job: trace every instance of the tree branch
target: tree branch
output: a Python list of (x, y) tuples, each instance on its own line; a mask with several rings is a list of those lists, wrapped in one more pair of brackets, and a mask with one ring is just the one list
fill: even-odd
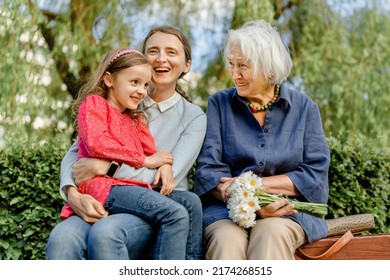
[[(59, 75), (63, 82), (67, 87), (69, 93), (73, 99), (76, 98), (79, 89), (81, 85), (79, 81), (73, 73), (71, 73), (69, 63), (67, 58), (64, 54), (59, 54), (53, 55), (54, 46), (55, 46), (56, 39), (51, 30), (48, 26), (48, 22), (55, 19), (58, 15), (50, 11), (46, 10), (39, 10), (45, 17), (48, 21), (46, 23), (44, 22), (38, 24), (39, 30), (40, 28), (41, 33), (47, 44), (48, 48), (52, 54), (51, 56), (55, 63), (56, 68)], [(28, 1), (29, 10), (33, 15), (35, 7), (31, 1)]]

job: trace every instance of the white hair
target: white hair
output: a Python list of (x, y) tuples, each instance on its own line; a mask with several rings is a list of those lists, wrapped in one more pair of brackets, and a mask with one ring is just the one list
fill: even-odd
[(249, 21), (239, 28), (234, 30), (230, 30), (226, 36), (224, 52), (225, 59), (227, 59), (230, 53), (232, 45), (238, 45), (247, 61), (250, 62), (254, 70), (254, 75), (257, 76), (262, 73), (270, 84), (279, 84), (286, 80), (292, 68), (292, 60), (290, 56), (289, 51), (282, 41), (280, 35), (277, 30), (264, 20), (256, 20), (254, 21)]

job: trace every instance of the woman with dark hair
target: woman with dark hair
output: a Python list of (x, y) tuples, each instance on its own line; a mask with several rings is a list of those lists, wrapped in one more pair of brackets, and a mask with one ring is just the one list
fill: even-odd
[(152, 224), (134, 215), (128, 214), (119, 214), (107, 216), (107, 211), (94, 199), (90, 196), (82, 194), (77, 191), (77, 186), (87, 180), (96, 176), (111, 175), (117, 178), (123, 178), (140, 180), (150, 183), (158, 190), (168, 184), (174, 184), (174, 191), (167, 196), (187, 209), (190, 220), (185, 259), (200, 259), (202, 255), (202, 210), (199, 198), (193, 193), (188, 190), (188, 180), (187, 176), (197, 157), (202, 145), (206, 128), (206, 117), (200, 107), (190, 102), (177, 82), (189, 71), (191, 63), (191, 48), (188, 40), (180, 30), (169, 26), (159, 26), (150, 30), (143, 43), (142, 50), (148, 62), (152, 67), (152, 84), (149, 88), (147, 97), (140, 106), (148, 121), (149, 128), (156, 144), (156, 149), (170, 153), (174, 159), (171, 169), (165, 165), (157, 169), (136, 168), (123, 164), (119, 166), (110, 161), (94, 158), (87, 158), (77, 159), (77, 146), (73, 145), (61, 163), (61, 180), (60, 193), (68, 202), (77, 215), (73, 216), (57, 225), (53, 230), (49, 238), (46, 250), (46, 259), (147, 259), (154, 248), (156, 232)]

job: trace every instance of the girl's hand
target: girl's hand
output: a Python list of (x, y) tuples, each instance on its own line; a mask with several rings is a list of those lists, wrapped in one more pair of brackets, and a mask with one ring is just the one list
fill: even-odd
[(154, 154), (146, 157), (143, 166), (148, 168), (153, 169), (158, 168), (165, 164), (169, 164), (172, 165), (173, 163), (173, 156), (169, 153), (162, 151), (158, 151)]

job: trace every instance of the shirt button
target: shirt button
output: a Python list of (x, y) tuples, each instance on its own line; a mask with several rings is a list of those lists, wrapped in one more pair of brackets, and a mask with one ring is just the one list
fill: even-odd
[(264, 147), (265, 145), (266, 144), (261, 144), (261, 147)]
[(264, 132), (267, 133), (268, 133), (268, 129), (264, 129)]
[(263, 162), (261, 162), (260, 161), (259, 166), (263, 166)]

